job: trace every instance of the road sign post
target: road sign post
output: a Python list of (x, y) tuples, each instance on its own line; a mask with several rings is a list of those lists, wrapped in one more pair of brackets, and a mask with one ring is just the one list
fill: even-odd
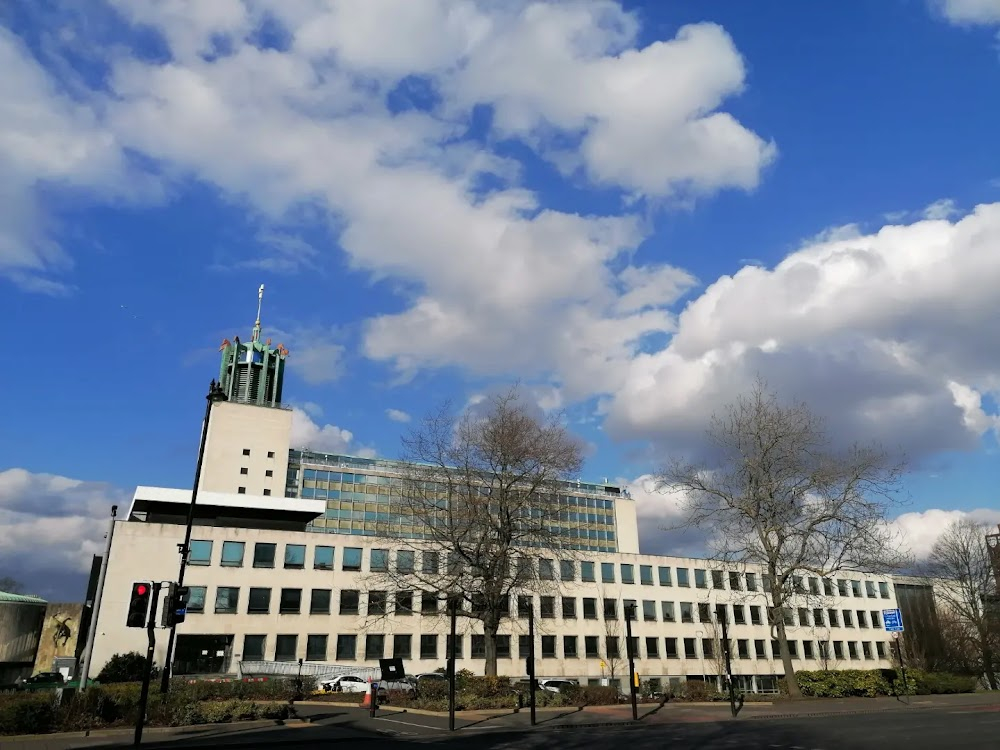
[(899, 661), (904, 695), (908, 693), (905, 667), (902, 650), (901, 641), (901, 636), (905, 629), (903, 623), (900, 609), (897, 608), (893, 609), (886, 609), (882, 610), (884, 627), (885, 631), (891, 634), (896, 648), (897, 657)]

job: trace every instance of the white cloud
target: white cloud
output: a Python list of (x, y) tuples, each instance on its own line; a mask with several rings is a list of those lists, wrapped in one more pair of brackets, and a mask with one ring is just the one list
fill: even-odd
[(57, 276), (72, 266), (71, 258), (53, 237), (50, 226), (52, 219), (41, 204), (38, 192), (39, 186), (110, 188), (123, 171), (121, 154), (113, 135), (104, 130), (91, 110), (59, 90), (13, 33), (0, 26), (0, 105), (0, 274), (26, 290), (47, 293), (64, 293), (68, 287)]
[(636, 503), (640, 549), (645, 554), (659, 554), (685, 556), (704, 556), (708, 553), (711, 530), (694, 528), (680, 528), (684, 521), (681, 495), (673, 491), (658, 489), (658, 482), (652, 474), (645, 474), (630, 480), (618, 479), (617, 484), (627, 490)]
[(343, 371), (343, 361), (346, 347), (339, 343), (340, 333), (335, 329), (312, 326), (285, 330), (274, 327), (270, 328), (270, 338), (276, 343), (283, 343), (289, 350), (287, 366), (294, 371), (306, 382), (312, 385), (319, 385), (333, 382), (339, 378)]
[(392, 421), (402, 423), (407, 423), (411, 421), (411, 415), (404, 411), (392, 408), (390, 408), (385, 411), (387, 417)]
[[(630, 255), (645, 237), (636, 195), (690, 199), (728, 188), (753, 189), (775, 149), (722, 109), (746, 85), (743, 60), (725, 31), (712, 24), (686, 26), (670, 37), (639, 47), (640, 19), (614, 2), (501, 3), (368, 0), (338, 3), (145, 1), (115, 3), (126, 19), (162, 34), (170, 53), (167, 61), (129, 55), (121, 46), (107, 52), (109, 92), (86, 91), (90, 108), (77, 118), (113, 145), (110, 161), (127, 148), (172, 179), (192, 178), (208, 182), (258, 212), (261, 222), (283, 230), (271, 235), (270, 254), (225, 259), (235, 265), (280, 271), (309, 266), (319, 259), (287, 230), (306, 206), (334, 227), (351, 266), (376, 278), (399, 279), (407, 295), (401, 312), (367, 320), (363, 344), (366, 355), (392, 364), (404, 378), (422, 368), (458, 365), (475, 374), (550, 380), (568, 400), (618, 388), (626, 364), (650, 339), (672, 333), (676, 321), (668, 308), (694, 281), (678, 268), (634, 263)], [(520, 163), (496, 154), (496, 144), (506, 138), (518, 139), (580, 180), (621, 189), (634, 213), (595, 217), (552, 210), (521, 182)], [(336, 377), (343, 352), (335, 343), (294, 347), (289, 365), (319, 383)], [(475, 105), (492, 106), (493, 130), (482, 141), (465, 138)], [(431, 107), (390, 110), (389, 95), (400, 88), (423, 89)], [(288, 41), (278, 48), (258, 46), (254, 34), (266, 20)], [(84, 184), (99, 184), (108, 170), (77, 167), (71, 173)], [(47, 80), (29, 78), (22, 99), (52, 87)], [(84, 45), (87, 28), (76, 31)]]
[(377, 454), (373, 447), (360, 446), (357, 444), (351, 431), (332, 424), (319, 425), (303, 410), (299, 408), (293, 408), (293, 414), (291, 436), (291, 448), (306, 449), (321, 452), (347, 454), (362, 457), (373, 457)]
[(746, 267), (713, 283), (679, 315), (677, 332), (663, 350), (638, 355), (631, 363), (624, 386), (606, 404), (611, 432), (620, 436), (654, 438), (673, 450), (685, 450), (701, 444), (709, 415), (727, 403), (759, 373), (784, 397), (804, 400), (828, 417), (834, 437), (880, 439), (890, 448), (904, 447), (915, 461), (932, 451), (975, 447), (984, 432), (997, 426), (995, 415), (984, 413), (983, 395), (1000, 393), (1000, 351), (989, 345), (1000, 311), (994, 280), (1000, 277), (1000, 208), (999, 204), (983, 205), (958, 220), (921, 220), (909, 225), (884, 227), (874, 233), (822, 237), (787, 257), (773, 269)]
[(5, 531), (0, 537), (0, 575), (8, 575), (23, 582), (30, 592), (55, 600), (78, 600), (83, 596), (93, 554), (103, 553), (103, 540), (113, 503), (119, 505), (119, 517), (123, 516), (130, 500), (127, 492), (106, 483), (84, 481), (51, 474), (33, 473), (21, 468), (0, 471), (0, 525)]
[(939, 536), (955, 521), (968, 518), (985, 525), (994, 526), (1000, 522), (1000, 511), (991, 509), (979, 509), (970, 511), (930, 509), (924, 511), (901, 514), (892, 522), (899, 531), (904, 543), (918, 561), (926, 560)]
[(1000, 0), (932, 0), (934, 4), (947, 20), (957, 25), (987, 25), (1000, 24)]
[(928, 205), (922, 212), (923, 218), (931, 220), (949, 219), (962, 213), (958, 208), (954, 199), (940, 199)]

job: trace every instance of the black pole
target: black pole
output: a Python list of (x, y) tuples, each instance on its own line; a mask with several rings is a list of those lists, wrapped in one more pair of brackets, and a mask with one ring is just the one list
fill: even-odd
[[(180, 548), (180, 562), (177, 583), (178, 587), (183, 585), (188, 556), (198, 490), (202, 468), (211, 411), (214, 401), (225, 400), (225, 395), (218, 383), (212, 379), (206, 399), (206, 407), (190, 503), (188, 509), (184, 541)], [(160, 689), (161, 694), (166, 694), (169, 689), (169, 682), (172, 671), (172, 664), (176, 625), (171, 625), (168, 635), (164, 664), (162, 669)]]
[(138, 747), (141, 741), (148, 699), (149, 687), (155, 644), (155, 627), (158, 601), (161, 585), (158, 581), (152, 584), (151, 606), (147, 626), (148, 644), (136, 722), (134, 738), (134, 746)]
[(728, 616), (724, 608), (720, 616), (718, 609), (716, 615), (720, 617), (722, 626), (723, 648), (728, 684), (728, 689), (731, 711), (734, 718), (736, 717), (739, 711), (736, 704), (737, 703), (735, 689), (732, 672), (730, 643), (728, 632)]
[(449, 601), (450, 621), (450, 646), (448, 656), (449, 705), (449, 731), (455, 731), (456, 687), (457, 617), (457, 596), (451, 596)]
[(895, 640), (895, 643), (897, 651), (897, 655), (899, 660), (903, 686), (903, 694), (904, 696), (908, 694), (907, 680), (905, 666), (902, 653), (901, 644), (901, 639), (897, 632)]
[(536, 687), (535, 670), (534, 623), (533, 601), (529, 607), (529, 653), (527, 665), (528, 678), (529, 682), (529, 691), (530, 723), (533, 727), (536, 723), (536, 700), (535, 691)]
[(625, 608), (626, 632), (626, 649), (629, 666), (629, 672), (630, 694), (633, 720), (638, 720), (637, 701), (636, 677), (634, 661), (634, 653), (632, 639), (631, 621), (636, 612), (636, 605), (631, 605)]

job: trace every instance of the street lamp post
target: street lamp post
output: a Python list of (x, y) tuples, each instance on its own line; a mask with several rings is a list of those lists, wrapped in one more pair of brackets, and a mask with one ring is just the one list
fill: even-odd
[(629, 665), (629, 678), (631, 703), (633, 720), (638, 720), (637, 705), (637, 698), (636, 677), (634, 661), (634, 651), (633, 647), (631, 623), (636, 614), (637, 606), (633, 604), (625, 607), (626, 633), (626, 648)]
[[(187, 565), (195, 509), (212, 407), (216, 402), (226, 400), (226, 396), (220, 385), (213, 379), (206, 397), (206, 407), (190, 502), (188, 510), (184, 540), (179, 546), (180, 562), (177, 583), (178, 588), (183, 585), (185, 572)], [(172, 671), (172, 662), (176, 625), (171, 625), (168, 636), (165, 659), (162, 671), (160, 690), (161, 694), (166, 694), (169, 690), (169, 682)]]

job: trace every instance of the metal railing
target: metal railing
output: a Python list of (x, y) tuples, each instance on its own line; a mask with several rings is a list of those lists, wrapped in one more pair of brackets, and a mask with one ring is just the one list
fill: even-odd
[(317, 680), (330, 679), (343, 675), (355, 675), (362, 678), (378, 680), (382, 674), (378, 668), (349, 665), (343, 665), (313, 662), (303, 662), (301, 666), (295, 661), (277, 661), (249, 660), (238, 662), (238, 673), (240, 677), (270, 676), (279, 677), (296, 677), (300, 675), (317, 678)]

